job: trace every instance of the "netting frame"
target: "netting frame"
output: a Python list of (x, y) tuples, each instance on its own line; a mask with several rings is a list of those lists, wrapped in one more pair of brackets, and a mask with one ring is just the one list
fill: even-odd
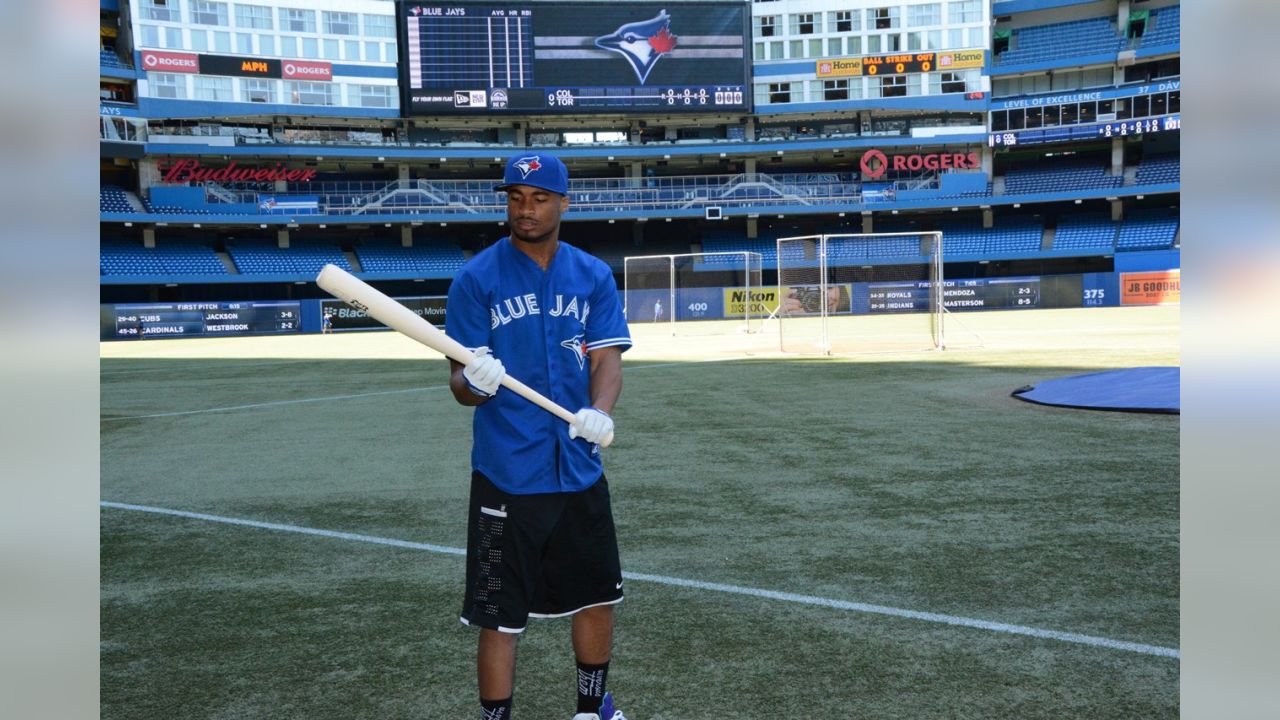
[[(784, 263), (783, 242), (809, 240), (816, 241), (816, 256), (818, 260), (818, 281), (820, 296), (826, 296), (829, 285), (828, 244), (831, 239), (870, 239), (894, 237), (934, 237), (929, 245), (932, 251), (928, 257), (928, 282), (930, 291), (927, 311), (930, 317), (932, 350), (946, 350), (945, 327), (946, 310), (944, 301), (945, 283), (943, 252), (943, 232), (929, 231), (870, 233), (833, 233), (783, 237), (777, 238), (776, 245), (778, 299), (781, 307), (784, 285)], [(833, 355), (831, 339), (828, 323), (830, 315), (825, 303), (819, 303), (820, 339), (817, 347), (822, 355)], [(778, 339), (780, 352), (794, 352), (786, 349), (784, 315), (779, 312)]]
[[(676, 298), (678, 286), (676, 279), (676, 259), (715, 256), (740, 256), (744, 259), (740, 270), (743, 275), (747, 299), (744, 305), (743, 324), (744, 332), (751, 333), (751, 322), (752, 316), (750, 295), (753, 288), (751, 284), (751, 273), (753, 269), (760, 274), (760, 289), (763, 285), (763, 255), (756, 251), (726, 251), (625, 256), (623, 260), (623, 308), (624, 316), (630, 322), (632, 318), (631, 310), (628, 306), (630, 296), (629, 279), (630, 275), (628, 266), (631, 261), (650, 261), (665, 258), (668, 262), (669, 279), (668, 284), (668, 305), (670, 318), (668, 322), (673, 336), (677, 334), (676, 328), (679, 314), (676, 307)], [(768, 314), (759, 313), (761, 327)], [(751, 265), (753, 257), (755, 261), (754, 269)], [(726, 316), (724, 320), (733, 320)]]

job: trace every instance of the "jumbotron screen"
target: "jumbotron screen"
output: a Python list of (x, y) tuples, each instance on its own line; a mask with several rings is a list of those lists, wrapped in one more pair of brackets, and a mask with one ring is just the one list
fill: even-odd
[(490, 2), (438, 4), (411, 2), (397, 3), (403, 113), (408, 116), (451, 114), (533, 114), (698, 112), (750, 111), (749, 6), (746, 2), (517, 3), (500, 6)]

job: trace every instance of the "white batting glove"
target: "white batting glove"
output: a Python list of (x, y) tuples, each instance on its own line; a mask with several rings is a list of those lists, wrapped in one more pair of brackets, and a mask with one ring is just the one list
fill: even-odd
[(491, 397), (497, 393), (502, 379), (505, 375), (505, 369), (501, 361), (492, 355), (490, 349), (486, 346), (481, 346), (475, 350), (475, 359), (463, 368), (463, 374), (472, 392), (483, 397)]
[(576, 412), (574, 422), (570, 424), (568, 433), (571, 440), (580, 437), (590, 443), (597, 444), (601, 443), (613, 433), (614, 423), (609, 415), (594, 407), (585, 407)]

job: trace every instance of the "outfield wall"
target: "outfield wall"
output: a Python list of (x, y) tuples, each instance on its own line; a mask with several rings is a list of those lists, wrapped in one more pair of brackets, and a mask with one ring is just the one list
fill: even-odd
[[(102, 340), (132, 340), (149, 338), (321, 333), (326, 315), (334, 333), (383, 327), (364, 313), (332, 298), (294, 301), (197, 302), (100, 305), (100, 336)], [(1066, 308), (1169, 304), (1180, 303), (1180, 269), (1137, 269), (1119, 272), (945, 280), (944, 305), (953, 312), (1002, 309)], [(817, 286), (767, 286), (756, 288), (728, 287), (678, 288), (675, 294), (676, 320), (714, 320), (743, 317), (747, 302), (752, 316), (768, 316), (782, 304), (785, 315), (817, 314)], [(880, 314), (924, 311), (927, 307), (927, 281), (838, 283), (829, 287), (830, 314)], [(664, 289), (628, 291), (628, 323), (670, 322), (672, 309), (670, 290)], [(446, 297), (430, 296), (397, 299), (438, 326), (444, 326)], [(654, 302), (661, 302), (661, 314), (655, 318)]]

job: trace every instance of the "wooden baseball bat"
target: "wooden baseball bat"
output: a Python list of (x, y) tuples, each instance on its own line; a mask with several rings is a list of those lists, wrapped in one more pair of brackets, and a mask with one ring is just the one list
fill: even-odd
[[(427, 346), (464, 365), (470, 364), (476, 356), (469, 350), (408, 308), (344, 270), (332, 264), (326, 264), (315, 280), (320, 288), (389, 327)], [(507, 373), (501, 380), (502, 385), (570, 424), (576, 419), (574, 414)], [(599, 445), (606, 448), (613, 440), (611, 432)]]

